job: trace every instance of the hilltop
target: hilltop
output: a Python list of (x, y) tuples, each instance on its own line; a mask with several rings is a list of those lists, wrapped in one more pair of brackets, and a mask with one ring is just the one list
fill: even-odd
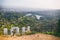
[(16, 36), (10, 37), (12, 36), (2, 37), (0, 35), (0, 40), (60, 40), (60, 37), (56, 37), (51, 35), (43, 34), (35, 34), (31, 35), (27, 35), (21, 36)]

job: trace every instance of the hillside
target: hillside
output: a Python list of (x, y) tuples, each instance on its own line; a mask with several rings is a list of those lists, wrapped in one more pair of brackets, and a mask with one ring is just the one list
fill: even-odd
[(14, 37), (9, 36), (5, 37), (1, 36), (3, 37), (0, 36), (0, 40), (60, 40), (60, 38), (58, 37), (56, 37), (51, 35), (41, 34), (33, 34), (35, 35), (30, 35), (18, 36), (20, 37), (16, 36), (12, 36)]
[[(19, 12), (17, 11), (13, 11), (14, 9), (13, 10), (11, 9), (1, 9), (0, 12), (0, 32), (1, 30), (0, 34), (3, 34), (3, 29), (6, 28), (11, 29), (11, 27), (15, 27), (18, 26), (20, 28), (24, 27), (31, 26), (31, 32), (34, 33), (40, 32), (43, 33), (51, 34), (55, 34), (55, 33), (57, 30), (56, 31), (58, 20), (60, 17), (60, 10), (36, 10), (32, 11), (34, 10), (30, 11), (26, 11), (28, 10), (22, 11), (21, 12), (19, 8)], [(20, 30), (22, 31), (21, 28)], [(15, 10), (16, 10), (17, 9), (15, 9)], [(23, 8), (23, 10), (24, 10), (24, 9)]]
[[(52, 10), (48, 10), (49, 11), (45, 10), (45, 11), (22, 11), (22, 12), (12, 11), (12, 8), (11, 11), (6, 11), (7, 9), (6, 10), (3, 10), (0, 12), (0, 30), (3, 31), (3, 28), (7, 28), (10, 29), (11, 28), (11, 26), (18, 26), (20, 28), (24, 26), (26, 27), (26, 26), (31, 26), (31, 30), (32, 32), (47, 32), (48, 31), (48, 32), (51, 32), (51, 31), (55, 32), (57, 27), (57, 22), (59, 18), (59, 16), (58, 16), (59, 14), (58, 13), (60, 13), (60, 11), (59, 10), (53, 10), (53, 11)], [(54, 14), (56, 14), (55, 16)], [(59, 12), (57, 13), (57, 12)], [(50, 14), (51, 13), (51, 14)], [(58, 15), (57, 14), (58, 14)]]

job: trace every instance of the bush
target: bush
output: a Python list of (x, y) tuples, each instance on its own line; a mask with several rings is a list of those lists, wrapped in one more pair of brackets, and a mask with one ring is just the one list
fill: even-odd
[(22, 33), (18, 34), (15, 35), (17, 36), (22, 36)]
[(0, 31), (0, 35), (3, 35), (3, 31)]
[(60, 37), (60, 33), (56, 33), (55, 31), (54, 35), (58, 37)]
[(35, 34), (35, 33), (31, 31), (27, 31), (26, 34), (28, 35)]
[(42, 32), (45, 34), (54, 35), (54, 32)]

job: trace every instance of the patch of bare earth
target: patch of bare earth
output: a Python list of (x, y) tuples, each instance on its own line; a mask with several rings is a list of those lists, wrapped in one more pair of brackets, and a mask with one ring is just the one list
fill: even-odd
[(41, 34), (33, 34), (35, 35), (30, 35), (18, 36), (20, 37), (16, 36), (12, 36), (14, 37), (9, 36), (5, 36), (7, 37), (3, 36), (0, 36), (0, 40), (60, 40), (60, 37), (56, 37), (51, 35)]

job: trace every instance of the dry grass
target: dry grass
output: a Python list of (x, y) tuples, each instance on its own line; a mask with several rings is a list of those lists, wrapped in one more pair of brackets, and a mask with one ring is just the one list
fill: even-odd
[(33, 35), (26, 35), (18, 37), (16, 36), (10, 37), (12, 36), (0, 36), (0, 40), (60, 40), (60, 37), (56, 37), (51, 35), (41, 34), (35, 34)]

